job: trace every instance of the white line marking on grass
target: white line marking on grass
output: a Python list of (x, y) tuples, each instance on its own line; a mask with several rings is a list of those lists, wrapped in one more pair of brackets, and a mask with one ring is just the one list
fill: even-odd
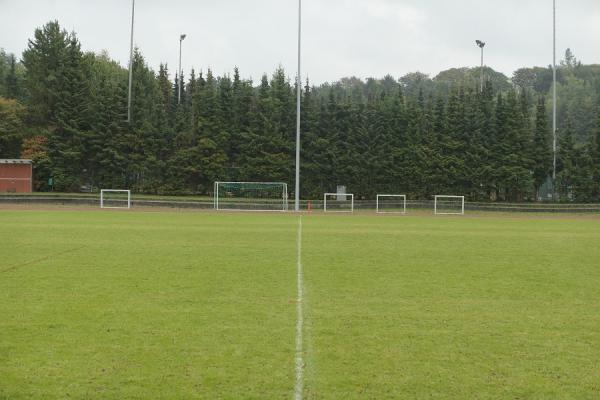
[(297, 238), (297, 313), (296, 336), (296, 345), (295, 368), (296, 374), (294, 400), (302, 400), (303, 394), (303, 375), (304, 371), (303, 348), (303, 274), (301, 258), (302, 246), (302, 217), (300, 216), (298, 221)]

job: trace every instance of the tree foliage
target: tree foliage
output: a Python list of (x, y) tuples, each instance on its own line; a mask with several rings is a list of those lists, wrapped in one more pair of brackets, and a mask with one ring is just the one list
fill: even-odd
[[(179, 76), (172, 77), (166, 64), (161, 64), (155, 74), (137, 48), (133, 56), (132, 122), (126, 123), (128, 72), (106, 54), (83, 53), (77, 36), (62, 29), (55, 20), (36, 30), (19, 63), (13, 55), (0, 54), (0, 157), (28, 156), (35, 159), (36, 187), (44, 191), (48, 177), (53, 177), (56, 190), (76, 190), (81, 186), (128, 188), (145, 193), (208, 194), (216, 181), (294, 181), (295, 157), (296, 85), (281, 67), (256, 82), (242, 78), (237, 67), (231, 75), (216, 76), (212, 71), (192, 71), (179, 92)], [(359, 197), (373, 197), (378, 193), (403, 193), (415, 198), (427, 198), (438, 193), (465, 194), (472, 200), (533, 201), (552, 171), (549, 91), (553, 88), (551, 68), (524, 68), (515, 72), (511, 82), (506, 76), (485, 67), (485, 88), (480, 92), (480, 68), (457, 68), (442, 72), (433, 78), (415, 71), (398, 79), (388, 75), (382, 79), (344, 78), (337, 82), (313, 86), (306, 80), (302, 95), (302, 197), (315, 197), (344, 184)], [(559, 68), (559, 141), (557, 186), (563, 199), (600, 201), (600, 67), (583, 65), (570, 51)]]

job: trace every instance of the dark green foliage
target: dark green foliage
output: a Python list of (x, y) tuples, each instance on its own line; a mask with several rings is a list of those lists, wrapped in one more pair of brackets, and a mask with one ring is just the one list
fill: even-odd
[(17, 74), (17, 63), (14, 55), (9, 56), (9, 65), (5, 80), (5, 90), (7, 98), (17, 99), (21, 98), (22, 93), (20, 85), (19, 78)]
[(15, 99), (21, 102), (25, 101), (26, 93), (24, 85), (24, 67), (17, 59), (14, 54), (8, 54), (0, 47), (0, 97), (3, 97), (11, 99)]
[[(74, 33), (68, 34), (54, 21), (37, 30), (23, 56), (23, 64), (0, 51), (0, 95), (17, 98), (23, 106), (0, 123), (0, 156), (15, 156), (27, 137), (43, 137), (43, 146), (34, 146), (36, 157), (44, 163), (36, 172), (39, 182), (53, 175), (57, 190), (76, 190), (81, 186), (127, 188), (150, 193), (209, 194), (215, 181), (285, 181), (293, 188), (295, 160), (296, 94), (298, 89), (281, 68), (256, 83), (242, 78), (237, 67), (232, 75), (215, 76), (212, 71), (192, 72), (186, 82), (181, 82), (181, 103), (179, 98), (180, 75), (171, 76), (167, 65), (160, 65), (157, 73), (151, 70), (137, 48), (133, 60), (132, 123), (126, 123), (128, 71), (103, 54), (84, 54)], [(551, 70), (544, 68), (517, 70), (510, 85), (507, 77), (486, 67), (484, 91), (480, 92), (479, 68), (445, 70), (433, 79), (422, 73), (411, 73), (397, 80), (391, 76), (363, 80), (352, 77), (313, 88), (307, 81), (302, 94), (302, 198), (317, 198), (343, 184), (359, 198), (372, 198), (378, 193), (404, 193), (410, 197), (428, 199), (435, 194), (461, 194), (473, 201), (519, 201), (536, 199), (536, 192), (552, 173), (551, 134), (549, 124), (547, 92), (551, 89)], [(563, 200), (600, 201), (600, 120), (597, 128), (589, 110), (600, 105), (600, 68), (583, 65), (568, 53), (559, 70), (559, 123), (561, 136), (557, 185)]]
[(597, 122), (594, 134), (589, 143), (589, 174), (591, 181), (589, 186), (591, 189), (591, 199), (597, 200), (600, 199), (600, 109), (597, 114)]
[[(536, 108), (536, 115), (534, 135), (532, 150), (532, 158), (534, 166), (533, 173), (534, 184), (536, 192), (552, 173), (553, 163), (551, 132), (548, 125), (548, 119), (546, 112), (545, 99), (541, 97)], [(572, 152), (572, 132), (568, 128), (568, 133), (570, 142), (565, 142), (565, 148), (561, 148), (561, 151)]]
[(69, 35), (66, 31), (61, 29), (57, 21), (46, 24), (43, 28), (35, 30), (34, 39), (29, 39), (28, 48), (23, 53), (23, 63), (26, 69), (26, 84), (29, 94), (29, 109), (30, 113), (37, 123), (55, 125), (57, 121), (58, 104), (61, 100), (61, 94), (63, 87), (68, 55), (67, 51), (70, 41)]
[(24, 112), (24, 107), (15, 100), (11, 99), (7, 99), (0, 97), (0, 158), (19, 158), (21, 150), (21, 146), (23, 138), (23, 132), (24, 126), (23, 122)]

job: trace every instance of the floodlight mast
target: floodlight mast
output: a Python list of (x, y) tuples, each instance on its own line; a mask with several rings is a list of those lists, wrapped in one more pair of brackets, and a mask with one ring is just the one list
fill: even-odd
[(480, 91), (483, 92), (484, 80), (484, 48), (486, 44), (486, 43), (476, 39), (476, 43), (479, 48), (480, 46), (481, 52), (481, 72), (480, 70), (481, 76)]
[(128, 95), (128, 104), (127, 111), (128, 113), (127, 122), (131, 124), (131, 109), (132, 87), (132, 83), (133, 51), (134, 29), (135, 2), (135, 0), (132, 0), (131, 28), (130, 47), (129, 71)]
[(301, 90), (302, 86), (301, 79), (301, 44), (302, 22), (302, 0), (298, 0), (298, 59), (297, 82), (297, 112), (296, 135), (296, 160), (295, 183), (295, 212), (300, 212), (300, 161), (301, 131)]
[(553, 181), (552, 185), (553, 189), (553, 200), (556, 200), (556, 178), (557, 156), (557, 87), (556, 50), (556, 0), (553, 0), (553, 176), (552, 174)]
[(182, 34), (180, 35), (179, 46), (179, 68), (178, 75), (179, 73), (178, 86), (178, 104), (182, 103), (181, 102), (181, 97), (182, 79), (183, 73), (181, 64), (182, 56), (182, 41), (186, 38), (187, 34)]

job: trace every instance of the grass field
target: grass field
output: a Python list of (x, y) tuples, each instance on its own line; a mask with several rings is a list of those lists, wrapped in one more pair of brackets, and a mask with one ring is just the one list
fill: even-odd
[[(294, 397), (297, 308), (297, 216), (159, 212), (39, 211), (1, 210), (0, 219), (0, 399), (290, 399)], [(302, 217), (303, 337), (303, 399), (600, 399), (600, 219), (594, 217), (492, 216), (435, 218), (430, 216), (334, 216), (314, 214)]]

